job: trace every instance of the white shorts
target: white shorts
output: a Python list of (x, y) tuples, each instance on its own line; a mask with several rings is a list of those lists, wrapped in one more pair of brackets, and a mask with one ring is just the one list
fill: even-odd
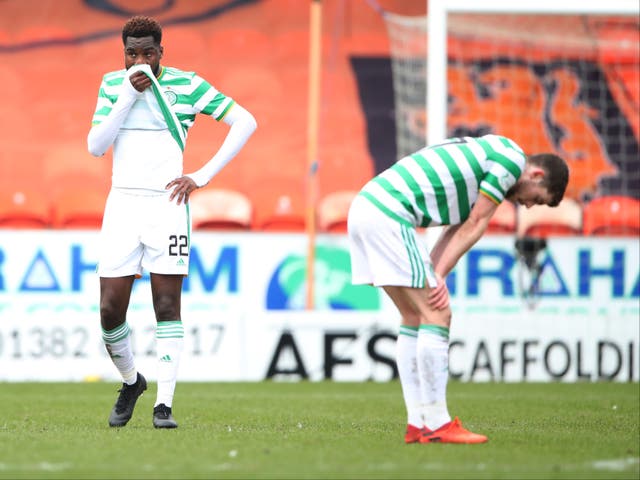
[(368, 200), (358, 194), (351, 204), (348, 216), (348, 231), (350, 247), (352, 284), (370, 284), (376, 286), (396, 286), (424, 288), (426, 284), (434, 288), (437, 284), (430, 257), (424, 242), (418, 239), (415, 228), (404, 225), (388, 217)]
[(100, 251), (97, 273), (102, 277), (117, 277), (142, 274), (143, 269), (151, 273), (187, 275), (189, 266), (191, 222), (188, 205), (177, 205), (175, 200), (169, 201), (170, 192), (153, 192), (131, 189), (111, 189), (106, 204), (100, 239)]

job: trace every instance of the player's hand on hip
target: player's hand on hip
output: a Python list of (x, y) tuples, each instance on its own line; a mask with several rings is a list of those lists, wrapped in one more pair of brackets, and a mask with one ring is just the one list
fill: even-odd
[(435, 288), (431, 289), (428, 295), (428, 304), (433, 308), (437, 310), (441, 310), (447, 308), (449, 305), (449, 294), (445, 279), (440, 276), (436, 274), (437, 280), (437, 285)]
[(166, 189), (173, 189), (168, 200), (172, 201), (176, 199), (178, 205), (188, 203), (190, 193), (198, 188), (194, 180), (187, 176), (183, 176), (173, 180), (167, 184)]

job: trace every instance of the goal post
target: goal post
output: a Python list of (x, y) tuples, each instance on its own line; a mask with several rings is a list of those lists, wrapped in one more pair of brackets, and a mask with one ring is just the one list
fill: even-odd
[(640, 198), (640, 9), (636, 0), (614, 0), (602, 2), (553, 1), (457, 0), (429, 0), (427, 15), (407, 16), (378, 9), (384, 19), (390, 42), (390, 58), (394, 92), (397, 158), (408, 155), (427, 144), (437, 144), (447, 137), (484, 135), (492, 132), (512, 138), (527, 152), (554, 152), (565, 158), (572, 173), (565, 196), (586, 204), (595, 197), (617, 195)]
[[(426, 0), (427, 15), (411, 16), (384, 10), (373, 0), (368, 0), (384, 19), (389, 39), (391, 71), (393, 81), (397, 158), (408, 155), (427, 144), (438, 144), (448, 137), (477, 136), (493, 133), (513, 138), (527, 153), (554, 152), (566, 159), (571, 171), (566, 197), (588, 206), (593, 198), (608, 196), (640, 197), (640, 8), (637, 0), (607, 0), (596, 2), (571, 0)], [(440, 232), (427, 230), (427, 243), (434, 243)]]
[(427, 143), (437, 143), (447, 136), (446, 126), (447, 120), (447, 66), (448, 62), (447, 43), (447, 33), (448, 15), (452, 13), (474, 13), (489, 14), (494, 13), (533, 14), (549, 14), (560, 15), (564, 14), (583, 15), (640, 15), (639, 3), (635, 0), (606, 0), (597, 2), (569, 0), (451, 0), (427, 0), (428, 13), (427, 18), (427, 93), (426, 102), (428, 119), (427, 126)]

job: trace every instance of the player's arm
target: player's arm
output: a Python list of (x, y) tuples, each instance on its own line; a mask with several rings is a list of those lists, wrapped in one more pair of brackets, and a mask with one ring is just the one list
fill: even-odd
[(462, 224), (448, 227), (441, 235), (431, 254), (432, 260), (437, 281), (437, 286), (429, 290), (428, 301), (431, 307), (440, 310), (446, 308), (449, 303), (449, 297), (445, 279), (463, 254), (469, 250), (480, 238), (486, 229), (491, 218), (497, 207), (495, 202), (481, 194), (473, 207), (469, 216)]
[(117, 99), (104, 119), (99, 123), (93, 125), (88, 135), (87, 139), (88, 151), (94, 156), (102, 156), (113, 143), (118, 133), (121, 126), (137, 98), (140, 93), (132, 84), (128, 77), (125, 77)]
[(230, 129), (218, 151), (204, 166), (194, 173), (188, 174), (173, 180), (167, 184), (166, 189), (172, 189), (169, 200), (176, 200), (177, 204), (187, 203), (191, 192), (196, 189), (206, 185), (241, 149), (257, 127), (257, 123), (252, 114), (235, 102), (222, 120), (229, 125)]
[(461, 224), (456, 225), (448, 226), (443, 228), (443, 230), (436, 243), (432, 249), (430, 253), (431, 260), (433, 265), (437, 264), (446, 246), (449, 242), (456, 231), (460, 228)]
[(459, 225), (449, 229), (442, 235), (442, 241), (439, 241), (433, 251), (437, 250), (434, 260), (434, 271), (444, 279), (454, 267), (463, 254), (467, 252), (481, 237), (485, 231), (493, 214), (497, 208), (497, 204), (492, 200), (482, 194), (480, 194), (466, 221)]
[(257, 128), (257, 123), (253, 115), (241, 106), (235, 103), (221, 120), (231, 127), (219, 149), (211, 159), (201, 168), (197, 171), (186, 175), (194, 181), (197, 187), (203, 187), (233, 158), (234, 158)]

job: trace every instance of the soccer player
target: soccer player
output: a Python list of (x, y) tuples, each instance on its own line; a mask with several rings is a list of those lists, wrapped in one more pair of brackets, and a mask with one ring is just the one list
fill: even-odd
[[(163, 54), (161, 26), (155, 19), (137, 15), (126, 22), (122, 30), (125, 69), (104, 74), (99, 91), (97, 104), (88, 138), (88, 151), (95, 156), (102, 156), (113, 144), (112, 186), (106, 202), (102, 228), (98, 272), (100, 279), (100, 316), (103, 340), (110, 357), (123, 379), (123, 384), (109, 418), (109, 426), (122, 427), (130, 420), (138, 398), (147, 388), (146, 378), (136, 369), (130, 339), (130, 327), (125, 319), (134, 280), (145, 269), (150, 272), (152, 300), (157, 324), (156, 332), (158, 389), (153, 414), (153, 425), (157, 428), (176, 428), (177, 424), (171, 413), (179, 360), (183, 345), (184, 330), (181, 318), (181, 293), (183, 277), (188, 274), (191, 228), (188, 203), (189, 196), (195, 189), (205, 186), (219, 170), (237, 154), (257, 127), (256, 121), (249, 112), (195, 73), (160, 65)], [(195, 172), (183, 175), (183, 150), (188, 128), (192, 126), (198, 112), (230, 125), (226, 137), (213, 157)]]
[[(451, 312), (445, 279), (461, 257), (480, 239), (498, 205), (506, 199), (529, 208), (533, 205), (557, 206), (563, 197), (570, 173), (564, 159), (549, 153), (527, 156), (513, 140), (497, 135), (478, 137), (453, 138), (442, 144), (424, 148), (402, 159), (367, 183), (355, 198), (349, 210), (348, 225), (353, 283), (381, 286), (397, 307), (401, 316), (396, 358), (407, 414), (406, 443), (483, 443), (488, 437), (465, 430), (457, 416), (451, 420), (446, 399)], [(445, 227), (430, 253), (416, 235), (416, 227), (441, 226)]]

